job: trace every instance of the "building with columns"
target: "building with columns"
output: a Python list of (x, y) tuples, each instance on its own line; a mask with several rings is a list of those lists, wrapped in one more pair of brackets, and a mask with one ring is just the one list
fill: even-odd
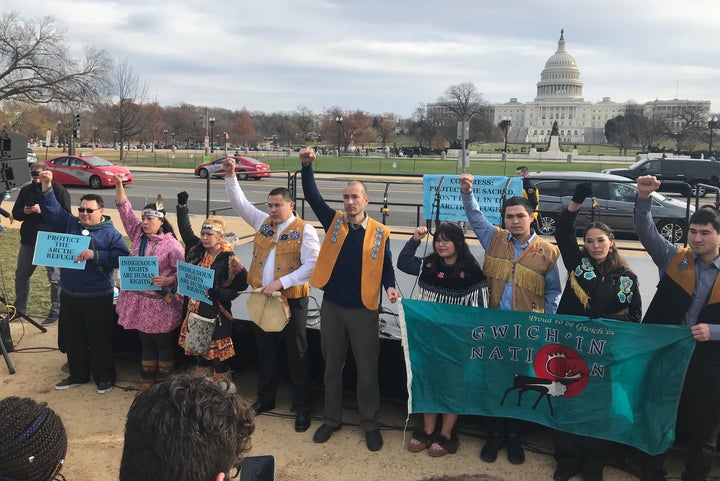
[[(511, 128), (508, 134), (508, 142), (548, 144), (553, 123), (557, 121), (560, 141), (563, 144), (605, 144), (604, 126), (608, 120), (625, 113), (625, 104), (611, 101), (610, 97), (604, 97), (602, 101), (594, 103), (584, 100), (582, 91), (583, 85), (575, 58), (566, 51), (564, 31), (561, 30), (557, 51), (548, 59), (537, 83), (536, 97), (533, 101), (525, 103), (518, 102), (518, 98), (511, 98), (509, 102), (494, 105), (493, 121), (496, 126), (504, 119), (511, 120)], [(703, 106), (709, 113), (710, 101), (675, 100), (656, 100), (639, 105), (647, 116), (665, 113), (688, 106)]]

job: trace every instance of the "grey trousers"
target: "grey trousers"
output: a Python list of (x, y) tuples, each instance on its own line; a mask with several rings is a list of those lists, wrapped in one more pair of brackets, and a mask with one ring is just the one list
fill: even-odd
[(379, 327), (379, 318), (377, 310), (343, 308), (324, 299), (320, 310), (321, 320), (321, 348), (325, 363), (324, 381), (325, 385), (325, 406), (324, 423), (333, 427), (339, 427), (342, 423), (343, 373), (349, 341), (356, 362), (357, 370), (357, 401), (361, 427), (366, 431), (377, 429), (379, 425), (376, 418), (380, 401), (378, 371), (379, 341), (378, 335)]
[[(27, 313), (29, 299), (30, 285), (30, 279), (37, 266), (32, 263), (35, 247), (30, 245), (20, 244), (15, 277), (15, 307), (23, 313)], [(51, 305), (49, 313), (47, 317), (57, 319), (59, 315), (60, 303), (60, 269), (56, 267), (45, 266), (50, 287), (50, 295)]]

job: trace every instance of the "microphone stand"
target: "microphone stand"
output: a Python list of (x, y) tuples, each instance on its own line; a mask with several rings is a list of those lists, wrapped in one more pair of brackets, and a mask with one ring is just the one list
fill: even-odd
[(435, 215), (435, 231), (433, 235), (437, 234), (438, 229), (440, 224), (440, 201), (441, 197), (440, 195), (445, 178), (446, 177), (442, 176), (435, 191), (435, 199), (434, 203)]

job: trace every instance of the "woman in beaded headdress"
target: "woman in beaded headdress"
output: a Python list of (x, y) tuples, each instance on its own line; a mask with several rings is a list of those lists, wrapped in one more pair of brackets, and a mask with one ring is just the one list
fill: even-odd
[[(418, 293), (415, 298), (433, 302), (483, 307), (488, 305), (488, 290), (485, 276), (479, 264), (470, 251), (461, 228), (457, 224), (443, 223), (438, 227), (433, 240), (433, 252), (427, 257), (416, 257), (415, 253), (428, 232), (424, 225), (416, 228), (412, 238), (408, 240), (398, 257), (397, 268), (406, 273), (417, 276)], [(458, 414), (442, 413), (442, 425), (439, 434), (435, 432), (438, 413), (423, 413), (424, 430), (415, 431), (407, 444), (407, 449), (412, 452), (420, 452), (427, 448), (430, 456), (437, 457), (456, 452), (459, 442), (457, 434), (453, 431)]]
[(38, 481), (65, 480), (60, 473), (67, 450), (67, 436), (61, 418), (44, 403), (38, 403), (29, 398), (9, 397), (0, 401), (0, 481)]
[(165, 375), (171, 373), (174, 367), (175, 347), (178, 338), (177, 329), (180, 325), (183, 303), (182, 296), (176, 292), (177, 284), (177, 261), (184, 261), (184, 249), (175, 236), (174, 231), (167, 218), (162, 199), (159, 195), (156, 202), (145, 205), (139, 218), (135, 215), (122, 183), (122, 174), (116, 174), (116, 205), (126, 233), (131, 242), (130, 256), (148, 256), (157, 257), (158, 265), (158, 274), (150, 279), (152, 286), (156, 289), (140, 290), (121, 290), (118, 297), (116, 308), (118, 323), (126, 329), (134, 329), (138, 331), (142, 346), (141, 364), (142, 368), (143, 388), (147, 388), (155, 382), (158, 374)]
[(215, 271), (213, 285), (206, 293), (212, 304), (188, 297), (186, 299), (187, 313), (181, 327), (179, 343), (185, 349), (188, 332), (188, 314), (194, 313), (205, 318), (216, 319), (209, 350), (204, 354), (189, 352), (186, 348), (186, 354), (196, 356), (198, 373), (205, 375), (211, 375), (218, 384), (231, 391), (236, 389), (232, 379), (232, 373), (226, 360), (236, 355), (231, 335), (233, 317), (231, 311), (232, 300), (248, 287), (247, 271), (234, 251), (234, 246), (225, 239), (225, 220), (218, 216), (211, 216), (203, 221), (199, 238), (194, 232), (191, 226), (187, 204), (188, 196), (187, 192), (180, 192), (178, 196), (177, 216), (178, 228), (185, 245), (185, 262)]

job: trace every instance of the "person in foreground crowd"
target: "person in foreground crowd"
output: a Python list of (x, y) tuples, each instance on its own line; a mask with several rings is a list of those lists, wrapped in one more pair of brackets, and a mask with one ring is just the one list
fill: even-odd
[[(51, 231), (51, 228), (42, 215), (39, 203), (42, 186), (40, 179), (40, 172), (48, 170), (47, 164), (41, 162), (33, 165), (31, 170), (32, 182), (21, 188), (12, 209), (12, 215), (14, 219), (22, 222), (20, 229), (20, 247), (18, 255), (15, 277), (15, 306), (21, 313), (27, 313), (29, 295), (30, 291), (30, 279), (37, 266), (32, 263), (34, 254), (38, 231)], [(53, 324), (59, 319), (60, 301), (60, 268), (52, 266), (44, 266), (50, 286), (50, 297), (51, 303), (48, 315), (42, 322), (43, 326)], [(66, 188), (54, 181), (51, 184), (56, 198), (64, 210), (69, 212), (71, 208), (71, 200)]]
[(135, 291), (121, 290), (117, 299), (116, 310), (118, 317), (118, 324), (127, 329), (134, 329), (138, 331), (142, 346), (141, 357), (143, 388), (149, 387), (156, 379), (158, 375), (167, 375), (173, 371), (177, 330), (182, 321), (182, 296), (176, 292), (177, 280), (177, 261), (184, 261), (184, 251), (166, 217), (164, 206), (151, 203), (144, 206), (140, 219), (135, 215), (122, 183), (123, 174), (115, 174), (116, 203), (120, 217), (127, 235), (131, 239), (131, 256), (153, 256), (158, 258), (158, 275), (151, 279), (152, 284), (161, 290)]
[(45, 403), (38, 403), (32, 399), (12, 396), (0, 400), (0, 481), (50, 481), (65, 478), (60, 474), (67, 451), (67, 435), (61, 418)]
[(325, 391), (325, 407), (324, 422), (314, 433), (313, 442), (324, 443), (342, 426), (343, 371), (349, 340), (357, 365), (357, 394), (361, 428), (365, 431), (366, 444), (369, 451), (379, 451), (384, 444), (376, 417), (380, 402), (378, 368), (379, 344), (379, 310), (380, 288), (384, 287), (390, 302), (396, 302), (399, 294), (395, 287), (395, 277), (390, 249), (389, 229), (367, 215), (365, 209), (369, 202), (366, 186), (360, 181), (351, 181), (343, 189), (344, 211), (332, 209), (322, 197), (316, 185), (312, 165), (316, 157), (313, 149), (305, 148), (300, 151), (303, 193), (326, 232), (315, 269), (310, 280), (311, 285), (324, 290), (321, 312), (321, 347), (326, 366), (324, 375)]
[(116, 377), (113, 355), (114, 330), (116, 325), (114, 306), (114, 276), (119, 257), (128, 255), (129, 251), (122, 235), (115, 229), (109, 216), (104, 216), (104, 202), (102, 197), (96, 194), (87, 194), (82, 197), (78, 210), (79, 217), (74, 216), (63, 208), (54, 194), (52, 185), (53, 173), (49, 170), (38, 173), (42, 184), (42, 193), (39, 202), (43, 216), (54, 231), (90, 237), (89, 248), (82, 251), (75, 262), (86, 262), (84, 269), (62, 268), (60, 277), (61, 295), (59, 334), (59, 345), (67, 354), (70, 375), (55, 385), (56, 390), (63, 390), (89, 382), (91, 373), (100, 395), (112, 390)]
[(523, 185), (523, 189), (522, 193), (524, 198), (528, 200), (533, 210), (533, 220), (531, 227), (536, 231), (538, 231), (539, 225), (539, 193), (533, 182), (531, 181), (528, 168), (525, 166), (520, 166), (516, 168), (516, 176), (522, 178)]
[[(697, 344), (687, 370), (677, 414), (676, 444), (687, 448), (685, 468), (682, 477), (683, 481), (704, 481), (713, 467), (720, 423), (720, 275), (720, 216), (714, 208), (702, 208), (694, 212), (689, 219), (688, 247), (680, 247), (663, 238), (657, 230), (651, 214), (651, 193), (657, 190), (661, 183), (655, 176), (642, 176), (637, 179), (638, 191), (634, 214), (634, 220), (638, 237), (660, 271), (660, 280), (655, 294), (643, 319), (644, 323), (681, 325), (689, 327)], [(664, 455), (650, 457), (644, 454), (642, 481), (665, 481)]]
[(280, 291), (288, 300), (291, 316), (282, 332), (266, 332), (256, 325), (254, 330), (258, 351), (258, 383), (257, 400), (252, 404), (255, 415), (274, 409), (278, 385), (278, 360), (281, 344), (286, 352), (289, 372), (293, 387), (292, 404), (296, 413), (295, 428), (296, 432), (305, 432), (310, 426), (310, 389), (308, 368), (306, 326), (310, 291), (308, 282), (315, 266), (320, 248), (319, 240), (314, 227), (293, 214), (294, 204), (289, 190), (281, 187), (271, 190), (267, 198), (267, 214), (255, 207), (245, 196), (237, 181), (234, 158), (227, 158), (223, 161), (227, 194), (235, 211), (256, 230), (252, 261), (248, 276), (251, 287), (262, 289), (262, 294), (268, 296)]
[[(528, 200), (518, 196), (507, 199), (502, 207), (502, 215), (506, 228), (497, 227), (490, 223), (480, 209), (473, 194), (474, 177), (470, 174), (461, 174), (460, 181), (463, 205), (469, 223), (486, 252), (483, 267), (490, 289), (489, 307), (505, 310), (548, 313), (556, 313), (561, 291), (557, 261), (560, 253), (556, 247), (533, 232), (531, 225), (533, 218), (533, 210)], [(525, 458), (520, 438), (521, 420), (488, 417), (489, 438), (481, 453), (481, 459), (486, 462), (495, 462), (499, 449), (506, 445), (508, 452), (508, 460), (513, 464), (522, 464)]]
[[(234, 356), (235, 351), (231, 335), (233, 318), (231, 310), (232, 300), (248, 287), (246, 270), (234, 252), (234, 246), (224, 239), (225, 220), (218, 216), (211, 216), (203, 221), (199, 238), (192, 230), (187, 204), (188, 196), (187, 192), (180, 192), (178, 196), (177, 216), (178, 228), (186, 248), (186, 262), (194, 265), (214, 270), (213, 287), (206, 292), (213, 304), (206, 303), (194, 298), (187, 298), (187, 311), (181, 327), (179, 345), (186, 349), (186, 354), (196, 356), (198, 373), (203, 375), (212, 373), (213, 379), (227, 389), (235, 391), (236, 387), (232, 380), (232, 373), (226, 360)], [(190, 351), (185, 347), (188, 334), (188, 320), (192, 313), (215, 322), (209, 349), (203, 353)]]
[(218, 481), (229, 480), (241, 466), (242, 460), (251, 447), (251, 437), (255, 428), (253, 413), (248, 403), (237, 395), (222, 389), (216, 384), (201, 376), (175, 374), (160, 380), (137, 396), (128, 411), (119, 474), (120, 481)]
[[(562, 211), (557, 221), (555, 238), (568, 274), (568, 279), (556, 313), (635, 322), (640, 322), (642, 311), (641, 297), (637, 277), (627, 264), (618, 251), (612, 230), (604, 223), (594, 222), (587, 224), (583, 232), (584, 246), (579, 248), (576, 236), (576, 218), (584, 200), (592, 194), (590, 183), (579, 183), (576, 188), (569, 206)], [(606, 440), (559, 431), (553, 431), (556, 466), (553, 481), (567, 481), (578, 473), (582, 474), (584, 481), (602, 481), (604, 468), (610, 443)]]
[[(483, 307), (487, 307), (488, 297), (487, 283), (484, 273), (469, 249), (462, 230), (457, 224), (443, 223), (436, 230), (433, 241), (433, 252), (427, 257), (418, 257), (414, 255), (423, 240), (429, 232), (426, 226), (418, 226), (398, 256), (397, 266), (402, 272), (419, 277), (417, 283), (419, 292), (416, 298), (433, 302)], [(410, 452), (418, 452), (428, 449), (429, 456), (436, 457), (456, 453), (459, 445), (459, 437), (453, 430), (459, 415), (452, 413), (442, 413), (442, 425), (439, 433), (435, 433), (438, 413), (423, 413), (423, 430), (414, 431), (406, 446)]]

